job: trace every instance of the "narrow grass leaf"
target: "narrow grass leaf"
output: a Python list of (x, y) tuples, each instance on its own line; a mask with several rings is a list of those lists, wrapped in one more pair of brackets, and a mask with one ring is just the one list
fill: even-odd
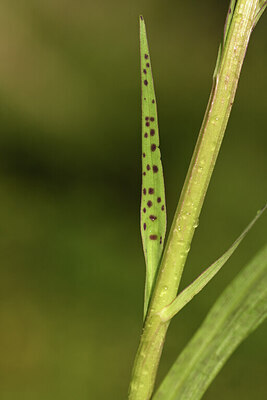
[(255, 217), (227, 251), (216, 261), (208, 268), (194, 281), (178, 295), (174, 301), (170, 304), (162, 309), (162, 310), (159, 314), (163, 322), (165, 322), (169, 320), (181, 310), (185, 305), (191, 301), (193, 297), (201, 291), (212, 279), (216, 275), (231, 256), (244, 238), (255, 223), (258, 220), (265, 210), (267, 206), (266, 206), (261, 210), (259, 211)]
[(152, 400), (200, 400), (210, 384), (239, 344), (261, 324), (267, 316), (267, 245), (265, 245), (230, 284), (215, 303), (203, 323), (189, 343), (177, 359)]
[(141, 232), (146, 265), (145, 301), (144, 302), (144, 318), (146, 314), (162, 253), (166, 229), (166, 211), (164, 181), (159, 144), (159, 136), (157, 110), (151, 65), (151, 61), (147, 39), (145, 23), (142, 15), (140, 18), (140, 45), (141, 67), (141, 87), (142, 109), (142, 186), (141, 209)]

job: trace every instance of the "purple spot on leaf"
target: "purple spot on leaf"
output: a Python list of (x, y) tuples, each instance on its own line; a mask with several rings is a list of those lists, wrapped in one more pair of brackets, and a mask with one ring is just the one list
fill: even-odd
[(147, 164), (147, 167), (146, 167), (148, 171), (152, 168), (149, 166), (151, 165)]
[(150, 121), (154, 122), (152, 121), (154, 121), (154, 117), (150, 117)]
[(149, 68), (150, 66), (150, 64), (148, 63), (146, 63), (146, 67)]
[(146, 188), (143, 189), (143, 194), (146, 195)]
[(149, 194), (154, 194), (154, 189), (153, 188), (149, 188), (148, 191)]
[(165, 209), (164, 205), (162, 205), (161, 210), (164, 211)]
[(152, 207), (152, 201), (149, 200), (147, 203), (147, 205), (149, 208)]
[(148, 54), (146, 54), (144, 55), (145, 59), (148, 59), (149, 55), (148, 57)]
[(150, 135), (153, 136), (155, 135), (155, 130), (153, 129), (150, 130)]
[(155, 165), (153, 165), (153, 172), (156, 173), (158, 172), (158, 167)]
[(145, 133), (144, 136), (146, 139), (148, 137), (148, 133)]
[(158, 203), (162, 202), (161, 201), (161, 197), (158, 197), (157, 200)]
[(152, 144), (151, 147), (151, 151), (154, 152), (155, 151), (157, 147), (156, 144)]
[(156, 216), (152, 215), (149, 216), (149, 217), (151, 221), (154, 221), (158, 218)]
[(148, 85), (148, 81), (146, 80), (144, 80), (144, 84), (147, 86)]
[(146, 213), (146, 208), (143, 208), (143, 212)]
[(144, 230), (146, 230), (146, 223), (144, 223), (143, 228), (144, 226)]
[(148, 127), (150, 126), (150, 123), (148, 122), (147, 121), (145, 125)]
[(148, 237), (152, 240), (157, 240), (157, 235), (151, 235)]

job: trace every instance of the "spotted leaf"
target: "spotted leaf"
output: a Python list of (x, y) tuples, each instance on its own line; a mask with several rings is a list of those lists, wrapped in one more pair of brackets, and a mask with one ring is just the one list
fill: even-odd
[(144, 302), (144, 317), (146, 314), (156, 277), (162, 253), (166, 229), (166, 212), (164, 182), (160, 151), (159, 146), (159, 137), (157, 111), (155, 94), (151, 66), (151, 62), (146, 33), (145, 23), (142, 15), (140, 18), (140, 44), (141, 66), (142, 126), (142, 186), (141, 209), (141, 232), (146, 265), (145, 301)]

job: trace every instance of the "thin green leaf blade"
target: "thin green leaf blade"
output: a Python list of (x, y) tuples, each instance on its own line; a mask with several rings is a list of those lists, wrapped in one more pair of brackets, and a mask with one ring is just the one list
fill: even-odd
[(267, 245), (265, 245), (229, 285), (216, 302), (208, 314), (202, 325), (177, 359), (152, 400), (200, 400), (210, 384), (239, 344), (261, 324), (267, 316)]
[(140, 45), (141, 67), (142, 111), (142, 186), (141, 209), (141, 232), (146, 265), (146, 280), (145, 289), (144, 316), (145, 318), (153, 288), (163, 249), (166, 229), (166, 211), (164, 181), (159, 144), (159, 136), (157, 110), (149, 50), (144, 19), (141, 15), (140, 20)]
[(207, 269), (194, 281), (178, 295), (174, 301), (163, 309), (159, 314), (163, 322), (165, 322), (171, 319), (175, 315), (187, 304), (191, 301), (193, 297), (201, 291), (212, 279), (216, 275), (231, 256), (252, 227), (255, 223), (261, 216), (266, 209), (267, 204), (263, 209), (259, 211), (255, 217), (241, 234), (227, 251)]

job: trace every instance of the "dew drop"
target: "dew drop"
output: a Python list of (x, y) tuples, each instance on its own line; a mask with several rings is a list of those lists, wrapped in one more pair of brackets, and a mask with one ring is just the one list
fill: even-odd
[(166, 295), (168, 290), (168, 286), (164, 286), (161, 291), (159, 295), (161, 297), (165, 296)]
[(197, 219), (194, 224), (193, 227), (196, 228), (198, 227), (199, 223), (199, 219)]

